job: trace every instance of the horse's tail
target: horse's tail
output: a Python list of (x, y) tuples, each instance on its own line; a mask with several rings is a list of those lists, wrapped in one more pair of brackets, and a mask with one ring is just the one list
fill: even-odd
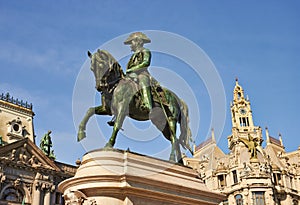
[(189, 125), (188, 107), (184, 101), (180, 99), (180, 109), (181, 113), (180, 118), (180, 129), (181, 133), (179, 137), (179, 141), (182, 146), (187, 149), (193, 154), (193, 151), (190, 145), (190, 142), (192, 142), (192, 136), (191, 131)]

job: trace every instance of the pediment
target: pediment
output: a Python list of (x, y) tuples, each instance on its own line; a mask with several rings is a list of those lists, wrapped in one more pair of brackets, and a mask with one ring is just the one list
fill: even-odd
[(21, 140), (20, 140), (10, 144), (0, 147), (0, 159), (2, 163), (5, 163), (13, 165), (26, 167), (34, 169), (40, 169), (54, 171), (60, 171), (60, 169), (55, 163), (55, 162), (45, 155), (30, 139), (26, 138)]

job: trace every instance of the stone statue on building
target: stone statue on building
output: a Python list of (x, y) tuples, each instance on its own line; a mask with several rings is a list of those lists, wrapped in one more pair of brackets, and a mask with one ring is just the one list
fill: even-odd
[(240, 176), (248, 176), (253, 170), (251, 166), (245, 162), (243, 162), (243, 168), (240, 174), (242, 175)]

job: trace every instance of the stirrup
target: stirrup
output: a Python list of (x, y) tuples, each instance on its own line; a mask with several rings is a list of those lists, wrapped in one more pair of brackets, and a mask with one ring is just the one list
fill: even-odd
[(108, 121), (107, 124), (110, 126), (114, 126), (115, 123), (114, 120), (110, 120), (112, 121)]

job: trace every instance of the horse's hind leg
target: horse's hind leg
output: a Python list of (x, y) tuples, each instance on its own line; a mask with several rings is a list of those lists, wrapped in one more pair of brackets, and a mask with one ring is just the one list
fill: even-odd
[(169, 129), (165, 130), (164, 130), (163, 134), (170, 140), (172, 146), (169, 160), (173, 162), (175, 162), (177, 157), (177, 162), (181, 163), (182, 160), (181, 153), (178, 141), (176, 137), (176, 120), (169, 118), (168, 120), (168, 124), (167, 128)]
[(179, 142), (177, 138), (175, 137), (176, 142), (175, 145), (176, 149), (175, 147), (176, 150), (177, 162), (181, 164), (183, 164), (182, 154), (180, 148)]

